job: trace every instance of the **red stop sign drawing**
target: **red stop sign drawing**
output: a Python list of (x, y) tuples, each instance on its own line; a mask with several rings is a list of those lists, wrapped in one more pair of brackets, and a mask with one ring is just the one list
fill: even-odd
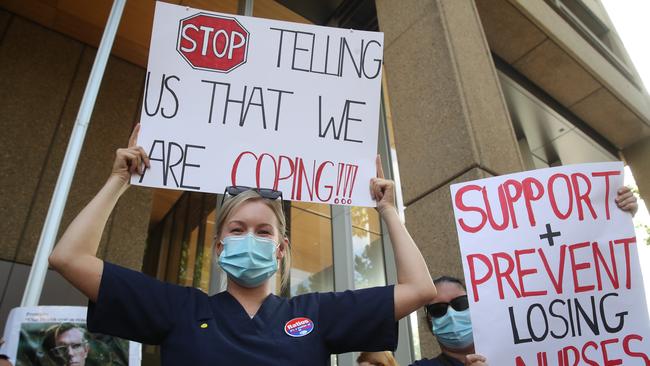
[(235, 18), (203, 13), (198, 13), (180, 21), (177, 45), (177, 50), (192, 67), (197, 69), (227, 73), (246, 62), (249, 33)]

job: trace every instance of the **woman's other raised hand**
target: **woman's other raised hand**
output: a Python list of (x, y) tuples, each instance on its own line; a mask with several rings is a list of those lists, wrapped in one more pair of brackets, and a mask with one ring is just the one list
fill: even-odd
[(137, 124), (133, 130), (126, 148), (119, 148), (116, 150), (116, 154), (112, 169), (112, 176), (118, 177), (124, 184), (128, 184), (132, 174), (143, 174), (145, 168), (150, 168), (150, 161), (148, 156), (142, 147), (137, 145), (137, 139), (140, 128), (140, 124)]

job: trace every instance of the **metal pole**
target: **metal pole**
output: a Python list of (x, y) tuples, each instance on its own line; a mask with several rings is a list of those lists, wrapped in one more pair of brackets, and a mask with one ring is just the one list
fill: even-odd
[(83, 96), (56, 185), (41, 235), (21, 304), (21, 306), (34, 306), (38, 305), (48, 267), (48, 258), (54, 245), (78, 160), (104, 72), (125, 4), (127, 0), (115, 0), (112, 7)]

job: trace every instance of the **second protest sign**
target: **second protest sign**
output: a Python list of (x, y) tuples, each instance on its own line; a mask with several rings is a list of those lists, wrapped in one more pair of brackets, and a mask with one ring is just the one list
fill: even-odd
[(451, 192), (471, 313), (476, 351), (486, 356), (491, 365), (515, 366), (578, 365), (603, 366), (644, 366), (649, 364), (650, 330), (634, 230), (630, 214), (619, 209), (615, 202), (618, 188), (622, 187), (622, 163), (599, 163), (558, 167), (508, 175), (452, 185)]

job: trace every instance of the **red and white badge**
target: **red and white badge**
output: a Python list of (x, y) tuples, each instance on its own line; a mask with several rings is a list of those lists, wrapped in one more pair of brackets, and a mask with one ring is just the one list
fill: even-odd
[(284, 329), (286, 334), (292, 337), (302, 337), (307, 335), (312, 332), (314, 328), (314, 324), (312, 320), (308, 318), (304, 317), (297, 317), (299, 318), (294, 318), (290, 320), (285, 324)]

